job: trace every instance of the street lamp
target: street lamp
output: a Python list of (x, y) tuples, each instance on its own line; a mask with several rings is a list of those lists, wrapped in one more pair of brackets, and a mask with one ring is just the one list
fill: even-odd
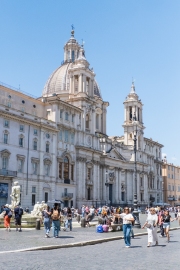
[(109, 202), (108, 195), (108, 189), (109, 185), (107, 177), (108, 173), (107, 171), (105, 172), (106, 178), (106, 183), (105, 181), (106, 191), (106, 205), (108, 205), (108, 200)]
[(138, 203), (137, 198), (137, 163), (136, 159), (137, 145), (137, 125), (136, 128), (136, 134), (134, 136), (134, 140), (133, 138), (134, 142), (134, 180), (135, 184), (134, 197), (134, 208), (133, 215), (134, 213), (136, 220), (135, 218), (135, 222), (134, 226), (138, 228), (142, 227), (141, 226), (139, 219), (139, 213), (137, 207), (137, 201)]

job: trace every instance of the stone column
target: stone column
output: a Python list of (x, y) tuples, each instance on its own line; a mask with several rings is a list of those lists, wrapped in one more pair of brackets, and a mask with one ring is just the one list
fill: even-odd
[(96, 180), (96, 164), (94, 164), (93, 169), (93, 200), (97, 199), (96, 198), (97, 183)]
[(44, 154), (45, 144), (44, 134), (45, 134), (44, 130), (41, 129), (40, 132), (40, 164), (39, 162), (40, 169), (39, 167), (40, 175), (41, 180), (44, 175), (44, 163), (43, 158)]
[(119, 169), (118, 172), (118, 192), (119, 198), (118, 198), (120, 202), (121, 200), (121, 169)]
[(118, 203), (119, 202), (118, 195), (119, 187), (118, 174), (118, 170), (116, 167), (115, 172), (115, 203)]
[(85, 160), (82, 165), (83, 169), (82, 176), (83, 176), (81, 180), (82, 186), (82, 199), (85, 198), (85, 194), (86, 182), (86, 165)]
[(99, 163), (97, 166), (97, 179), (96, 177), (97, 181), (97, 188), (96, 199), (100, 200), (100, 173), (99, 175), (100, 170)]
[(102, 197), (103, 201), (106, 201), (106, 185), (105, 187), (106, 179), (106, 168), (104, 165), (102, 172)]
[(95, 132), (96, 126), (95, 128), (96, 123), (95, 119), (96, 121), (95, 116), (95, 110), (93, 107), (92, 112), (92, 134), (96, 133)]
[(91, 98), (92, 96), (92, 88), (91, 90), (92, 86), (92, 81), (90, 77), (89, 79), (89, 86), (88, 93)]
[(83, 76), (83, 92), (86, 92), (86, 77), (84, 73)]

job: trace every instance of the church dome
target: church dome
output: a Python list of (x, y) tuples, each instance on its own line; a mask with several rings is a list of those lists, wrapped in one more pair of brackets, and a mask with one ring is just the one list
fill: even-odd
[[(68, 71), (72, 66), (73, 63), (65, 63), (59, 67), (51, 74), (44, 87), (42, 94), (42, 96), (47, 96), (55, 94), (69, 93), (70, 89), (70, 80), (69, 76)], [(99, 97), (102, 98), (101, 95), (100, 89), (96, 81), (94, 79), (94, 95)]]
[[(93, 69), (90, 70), (88, 61), (86, 59), (85, 54), (84, 47), (78, 43), (74, 37), (74, 30), (72, 27), (71, 36), (71, 37), (65, 45), (64, 48), (64, 61), (63, 61), (61, 66), (56, 69), (51, 75), (45, 85), (42, 94), (42, 96), (49, 96), (55, 94), (65, 94), (70, 93), (70, 73), (72, 77), (72, 71), (73, 69), (81, 71), (81, 69), (85, 70), (84, 69), (89, 71), (89, 73), (94, 74)], [(94, 95), (99, 97), (102, 98), (101, 96), (100, 89), (97, 83), (94, 79)], [(87, 85), (89, 85), (89, 80), (87, 80)], [(88, 95), (88, 90), (87, 93)]]

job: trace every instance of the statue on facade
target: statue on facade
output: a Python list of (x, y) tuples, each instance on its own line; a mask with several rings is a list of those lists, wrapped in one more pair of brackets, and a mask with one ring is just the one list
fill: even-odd
[(21, 189), (19, 184), (17, 180), (16, 182), (15, 180), (14, 185), (12, 188), (12, 191), (10, 196), (11, 198), (11, 204), (13, 210), (14, 208), (14, 207), (20, 204), (20, 189)]

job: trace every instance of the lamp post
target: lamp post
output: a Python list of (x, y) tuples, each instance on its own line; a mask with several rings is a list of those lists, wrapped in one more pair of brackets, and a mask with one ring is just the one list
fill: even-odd
[(134, 140), (133, 138), (134, 142), (134, 180), (135, 184), (134, 197), (134, 210), (133, 212), (135, 216), (136, 217), (134, 226), (137, 228), (140, 228), (141, 226), (139, 219), (139, 213), (137, 207), (137, 201), (138, 203), (137, 198), (137, 163), (136, 159), (137, 145), (137, 125), (136, 128), (136, 134), (134, 136)]

